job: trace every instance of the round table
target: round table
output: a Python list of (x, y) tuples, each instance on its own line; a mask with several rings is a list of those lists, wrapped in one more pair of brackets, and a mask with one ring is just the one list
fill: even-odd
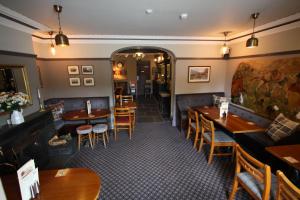
[[(63, 169), (62, 173), (58, 173), (58, 170), (43, 170), (39, 171), (40, 189), (39, 200), (79, 200), (84, 199), (89, 200), (93, 200), (98, 198), (100, 194), (101, 186), (101, 180), (99, 176), (93, 171), (89, 169), (85, 168), (66, 168), (68, 169)], [(10, 175), (1, 177), (6, 194), (7, 199), (21, 199), (19, 185), (17, 180), (16, 175)], [(57, 174), (61, 174), (58, 177)]]
[(108, 118), (111, 113), (109, 109), (94, 109), (90, 112), (92, 113), (88, 115), (86, 110), (79, 110), (69, 111), (63, 114), (62, 118), (65, 120), (73, 121), (82, 120), (86, 120), (88, 124), (90, 120), (92, 120), (102, 118)]

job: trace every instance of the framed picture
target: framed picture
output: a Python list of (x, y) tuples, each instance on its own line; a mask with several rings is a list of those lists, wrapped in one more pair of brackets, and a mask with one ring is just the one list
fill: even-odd
[(209, 66), (189, 66), (188, 69), (188, 81), (189, 83), (204, 82), (209, 82), (210, 80), (210, 73), (211, 67)]
[(93, 74), (93, 66), (89, 65), (84, 65), (80, 68), (82, 69), (82, 74), (89, 75)]
[(83, 83), (84, 81), (84, 86), (94, 86), (95, 85), (94, 82), (94, 78), (84, 78)]
[(80, 86), (80, 78), (69, 78), (70, 87), (71, 86)]
[(78, 75), (79, 73), (79, 66), (68, 66), (68, 74), (71, 75)]

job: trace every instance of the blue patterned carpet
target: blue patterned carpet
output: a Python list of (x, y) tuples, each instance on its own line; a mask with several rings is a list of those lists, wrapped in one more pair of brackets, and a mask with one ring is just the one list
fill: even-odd
[[(230, 158), (214, 158), (212, 165), (207, 165), (206, 150), (198, 153), (193, 149), (191, 141), (186, 141), (183, 134), (180, 134), (177, 129), (171, 126), (169, 122), (162, 122), (158, 123), (138, 123), (131, 142), (126, 132), (120, 133), (118, 140), (114, 141), (112, 138), (106, 150), (100, 141), (93, 150), (87, 147), (83, 147), (80, 152), (77, 152), (68, 163), (66, 167), (84, 167), (92, 169), (100, 175), (102, 180), (102, 186), (100, 199), (120, 199), (124, 200), (153, 199), (208, 199), (227, 199), (226, 191), (231, 187), (234, 168), (234, 164)], [(242, 192), (238, 192), (236, 199), (250, 199)]]

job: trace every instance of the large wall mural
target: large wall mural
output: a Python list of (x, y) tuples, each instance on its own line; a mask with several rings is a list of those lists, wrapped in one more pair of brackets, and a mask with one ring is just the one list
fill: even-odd
[(244, 106), (253, 110), (257, 113), (271, 119), (275, 118), (277, 114), (281, 113), (293, 120), (300, 121), (300, 57), (293, 57), (295, 58), (273, 59), (266, 59), (251, 61), (241, 62), (238, 67), (233, 77), (231, 92), (233, 102)]

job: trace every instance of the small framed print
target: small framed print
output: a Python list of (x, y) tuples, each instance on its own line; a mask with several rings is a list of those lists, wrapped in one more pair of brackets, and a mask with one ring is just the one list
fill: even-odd
[(84, 86), (94, 86), (95, 85), (94, 82), (94, 78), (84, 78), (83, 83), (84, 81)]
[(74, 66), (76, 65), (72, 66), (68, 66), (68, 74), (71, 75), (78, 75), (79, 73), (79, 66)]
[(188, 81), (189, 83), (204, 82), (209, 82), (210, 80), (210, 73), (211, 67), (209, 66), (189, 66), (188, 69)]
[(82, 74), (87, 75), (92, 75), (93, 73), (93, 66), (89, 65), (84, 65), (81, 67), (82, 73)]
[(70, 87), (71, 86), (80, 86), (80, 78), (69, 78)]

